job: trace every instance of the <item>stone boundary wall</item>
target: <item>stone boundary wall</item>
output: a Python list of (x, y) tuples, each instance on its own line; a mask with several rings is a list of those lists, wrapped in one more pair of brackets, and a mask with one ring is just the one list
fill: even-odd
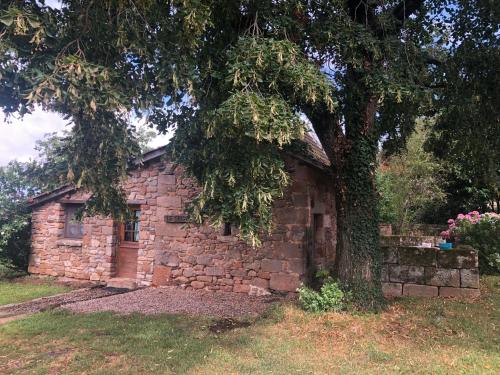
[(464, 246), (451, 250), (441, 250), (435, 247), (427, 248), (414, 246), (394, 245), (383, 245), (382, 283), (384, 295), (388, 297), (410, 296), (433, 297), (474, 297), (480, 295), (479, 286), (478, 253), (472, 247)]
[[(413, 236), (438, 236), (441, 231), (448, 229), (447, 225), (429, 224), (410, 224), (406, 229), (404, 235)], [(379, 224), (380, 234), (383, 236), (399, 235), (403, 235), (400, 227), (399, 226), (386, 223)]]

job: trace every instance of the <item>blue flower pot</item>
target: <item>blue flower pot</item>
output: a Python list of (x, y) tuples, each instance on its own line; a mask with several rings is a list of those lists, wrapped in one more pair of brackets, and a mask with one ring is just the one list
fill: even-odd
[(439, 246), (440, 249), (443, 250), (451, 250), (453, 248), (452, 243), (440, 243)]

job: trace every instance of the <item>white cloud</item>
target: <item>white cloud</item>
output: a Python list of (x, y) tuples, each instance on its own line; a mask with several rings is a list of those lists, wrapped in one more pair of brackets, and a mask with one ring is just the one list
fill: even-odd
[[(28, 115), (21, 119), (17, 118), (10, 118), (8, 123), (4, 122), (4, 116), (0, 111), (0, 166), (5, 165), (11, 160), (26, 161), (37, 156), (37, 152), (34, 148), (37, 140), (43, 139), (46, 133), (61, 133), (64, 129), (71, 130), (71, 123), (55, 113), (45, 112), (38, 107), (32, 114)], [(159, 135), (150, 142), (150, 147), (155, 148), (166, 145), (172, 136), (173, 132), (169, 132), (164, 135)]]
[(0, 112), (0, 165), (5, 165), (10, 161), (14, 159), (21, 161), (26, 161), (38, 154), (34, 149), (36, 141), (42, 139), (45, 134), (56, 132), (60, 133), (65, 127), (68, 122), (55, 113), (45, 112), (40, 109), (36, 109), (32, 114), (28, 115), (21, 119), (17, 118), (10, 118), (7, 124), (4, 120), (4, 115)]

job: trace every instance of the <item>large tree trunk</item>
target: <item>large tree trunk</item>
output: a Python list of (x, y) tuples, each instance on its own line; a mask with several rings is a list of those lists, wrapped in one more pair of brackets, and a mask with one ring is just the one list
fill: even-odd
[(380, 252), (376, 193), (374, 181), (378, 138), (374, 130), (374, 120), (378, 98), (374, 95), (367, 98), (352, 98), (352, 115), (344, 120), (345, 129), (340, 125), (340, 121), (322, 111), (310, 112), (308, 115), (332, 165), (333, 186), (335, 191), (337, 214), (337, 246), (335, 266), (335, 275), (346, 289), (350, 290), (357, 305), (369, 309), (377, 309), (383, 305), (384, 301), (381, 289), (380, 273), (381, 267), (381, 256)]
[(358, 305), (372, 309), (377, 309), (384, 302), (381, 291), (380, 274), (381, 258), (379, 244), (379, 237), (376, 193), (374, 183), (374, 173), (376, 146), (376, 142), (371, 135), (360, 135), (359, 139), (354, 142), (346, 158), (344, 167), (340, 175), (336, 177), (337, 236), (337, 250), (335, 266), (335, 273), (342, 284), (352, 291), (353, 296)]
[(380, 250), (376, 191), (374, 181), (378, 138), (374, 126), (378, 97), (373, 95), (366, 97), (353, 96), (347, 99), (352, 109), (352, 113), (346, 117), (346, 129), (345, 134), (349, 147), (343, 155), (343, 162), (336, 171), (337, 237), (337, 255), (335, 269), (337, 275), (341, 283), (350, 289), (357, 304), (369, 309), (378, 309), (384, 301), (381, 289), (381, 255)]

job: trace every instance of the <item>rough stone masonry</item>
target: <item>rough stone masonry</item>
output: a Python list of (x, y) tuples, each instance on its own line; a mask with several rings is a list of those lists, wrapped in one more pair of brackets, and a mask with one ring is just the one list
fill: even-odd
[(407, 246), (399, 244), (386, 244), (382, 247), (384, 254), (382, 273), (383, 290), (385, 295), (391, 297), (403, 296), (444, 297), (475, 297), (480, 295), (479, 286), (478, 253), (469, 246), (462, 246), (452, 250), (441, 250), (435, 247), (428, 248), (413, 246)]
[[(321, 162), (287, 155), (286, 163), (293, 181), (286, 192), (285, 197), (275, 202), (273, 211), (275, 227), (271, 234), (264, 236), (262, 248), (254, 248), (239, 240), (234, 227), (230, 235), (224, 235), (222, 228), (215, 228), (207, 224), (199, 226), (184, 222), (186, 204), (196, 195), (199, 189), (192, 179), (186, 177), (183, 168), (164, 159), (164, 155), (155, 151), (150, 156), (146, 155), (144, 165), (133, 169), (123, 186), (128, 196), (128, 203), (141, 210), (135, 264), (137, 270), (133, 278), (137, 286), (179, 285), (188, 289), (217, 290), (256, 294), (268, 291), (293, 292), (306, 277), (306, 269), (312, 265), (333, 263), (336, 238), (335, 229), (335, 204), (332, 193), (320, 181), (326, 173)], [(120, 224), (110, 218), (94, 217), (83, 219), (83, 237), (79, 239), (65, 238), (65, 208), (68, 204), (83, 203), (90, 195), (69, 187), (64, 188), (35, 197), (32, 204), (33, 209), (32, 250), (29, 267), (30, 273), (94, 281), (105, 284), (119, 272), (120, 239), (119, 230)]]

